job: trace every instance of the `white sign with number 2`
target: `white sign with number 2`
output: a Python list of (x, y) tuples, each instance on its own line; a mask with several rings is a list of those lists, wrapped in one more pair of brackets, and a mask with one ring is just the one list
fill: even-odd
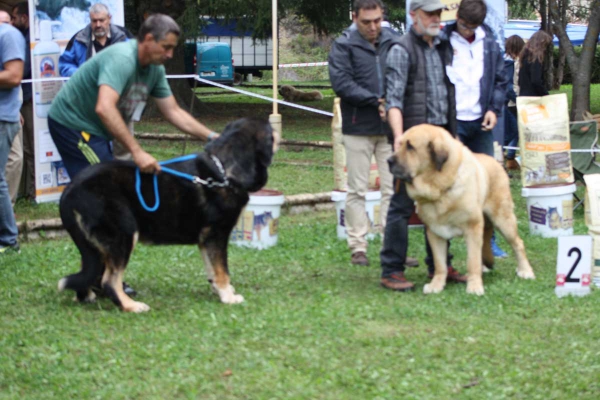
[(571, 294), (577, 296), (582, 296), (590, 293), (591, 275), (592, 247), (592, 236), (560, 236), (558, 239), (558, 245), (557, 268), (555, 293), (560, 297)]

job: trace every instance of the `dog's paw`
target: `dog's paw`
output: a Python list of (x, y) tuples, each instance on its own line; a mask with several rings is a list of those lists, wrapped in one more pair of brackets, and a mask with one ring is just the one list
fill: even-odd
[(244, 300), (243, 296), (238, 294), (234, 294), (234, 295), (228, 298), (229, 299), (223, 299), (222, 297), (221, 301), (226, 304), (238, 304), (243, 302)]
[(126, 306), (123, 306), (123, 311), (126, 312), (140, 313), (149, 311), (150, 307), (146, 304), (141, 302), (133, 301)]
[(471, 282), (467, 283), (466, 291), (468, 294), (472, 294), (480, 296), (484, 295), (485, 292), (484, 287), (480, 282), (476, 283), (474, 282)]
[(225, 289), (219, 289), (218, 287), (214, 286), (219, 296), (222, 303), (227, 304), (238, 304), (243, 302), (244, 300), (243, 296), (235, 293), (235, 289), (232, 285), (228, 285)]
[(482, 272), (485, 273), (489, 273), (493, 271), (493, 268), (488, 268), (487, 266), (483, 265), (482, 266)]
[(533, 271), (530, 269), (521, 270), (517, 269), (516, 272), (518, 277), (522, 278), (523, 279), (535, 279), (535, 275)]
[(433, 283), (431, 283), (424, 285), (423, 292), (425, 294), (435, 294), (439, 293), (443, 291), (444, 287), (443, 285), (437, 285), (432, 282)]
[(58, 281), (58, 291), (60, 292), (64, 291), (66, 287), (67, 279), (65, 278), (63, 278)]

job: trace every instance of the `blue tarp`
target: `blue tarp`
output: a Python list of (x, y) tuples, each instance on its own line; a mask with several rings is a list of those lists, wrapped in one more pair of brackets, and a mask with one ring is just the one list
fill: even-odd
[[(505, 39), (513, 35), (517, 35), (527, 41), (533, 34), (539, 30), (541, 25), (539, 21), (532, 21), (510, 20), (504, 26), (504, 31)], [(582, 45), (587, 31), (587, 25), (571, 24), (567, 24), (566, 32), (573, 45), (577, 46)], [(555, 34), (553, 43), (557, 47), (559, 43), (558, 37)]]

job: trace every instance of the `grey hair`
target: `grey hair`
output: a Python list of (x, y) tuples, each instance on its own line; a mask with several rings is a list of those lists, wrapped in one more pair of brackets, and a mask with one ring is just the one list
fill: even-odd
[(148, 33), (152, 34), (155, 41), (163, 40), (170, 33), (172, 33), (179, 37), (180, 35), (180, 29), (177, 23), (170, 17), (164, 14), (153, 14), (144, 21), (138, 32), (138, 41), (143, 42), (145, 37)]
[(99, 14), (104, 13), (111, 17), (110, 11), (106, 5), (102, 3), (95, 3), (90, 7), (89, 12), (91, 14)]

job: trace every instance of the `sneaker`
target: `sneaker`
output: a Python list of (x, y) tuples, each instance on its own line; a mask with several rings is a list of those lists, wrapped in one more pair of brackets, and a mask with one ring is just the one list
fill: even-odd
[(0, 255), (16, 254), (20, 254), (20, 247), (18, 243), (13, 244), (15, 245), (11, 245), (4, 247), (0, 247)]
[(382, 277), (380, 281), (381, 286), (387, 289), (398, 291), (409, 291), (414, 289), (414, 284), (406, 279), (403, 272), (396, 272), (386, 277)]
[(417, 267), (419, 266), (419, 262), (418, 259), (411, 257), (406, 257), (404, 265), (407, 267)]
[(361, 251), (356, 251), (358, 252), (353, 253), (351, 257), (351, 263), (355, 265), (365, 266), (369, 266), (369, 261), (367, 257), (365, 252)]
[[(448, 270), (447, 277), (447, 282), (462, 283), (466, 283), (468, 279), (466, 275), (463, 275), (458, 272), (454, 267), (448, 265), (447, 270)], [(434, 276), (433, 272), (428, 274), (429, 279), (432, 279)]]
[(508, 254), (500, 248), (497, 244), (495, 240), (496, 239), (492, 237), (491, 242), (491, 247), (493, 255), (496, 258), (507, 258)]

